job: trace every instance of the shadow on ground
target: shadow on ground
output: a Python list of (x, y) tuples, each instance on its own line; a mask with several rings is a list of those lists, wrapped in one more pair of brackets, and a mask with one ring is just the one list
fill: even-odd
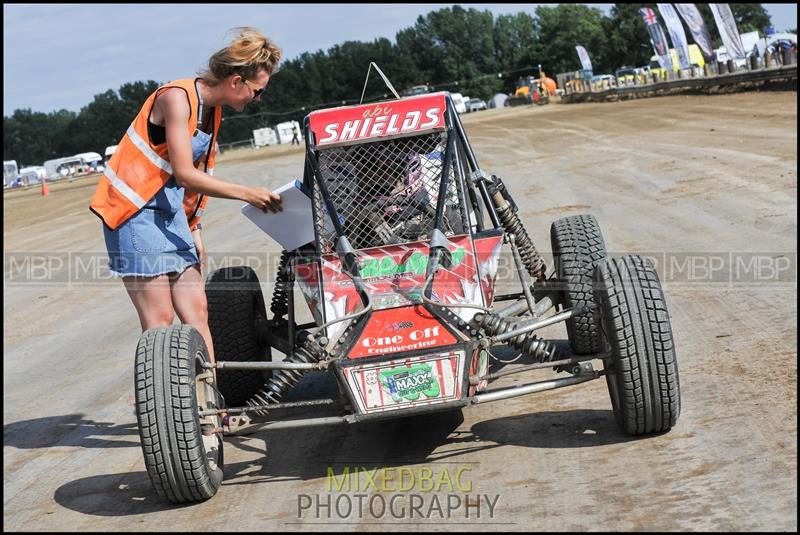
[[(69, 415), (50, 416), (5, 424), (3, 431), (4, 447), (13, 447), (21, 449), (33, 449), (68, 446), (95, 448), (139, 447), (138, 430), (136, 422), (123, 424), (118, 424), (111, 422), (101, 422), (84, 418), (85, 414), (67, 414)], [(134, 440), (107, 439), (103, 437), (125, 437), (130, 435)]]
[[(225, 437), (226, 462), (223, 489), (238, 486), (312, 480), (352, 473), (356, 467), (367, 469), (425, 464), (471, 462), (467, 454), (508, 446), (551, 449), (560, 448), (588, 448), (632, 440), (619, 431), (611, 410), (583, 410), (543, 412), (498, 418), (479, 422), (466, 429), (461, 429), (465, 419), (461, 409), (443, 412), (350, 425), (264, 430), (251, 436)], [(82, 513), (100, 516), (124, 516), (144, 514), (183, 507), (170, 504), (157, 495), (145, 471), (94, 476), (70, 482), (57, 489), (54, 498), (62, 506)], [(47, 447), (54, 444), (88, 447), (117, 447), (120, 443), (93, 438), (97, 434), (137, 435), (136, 424), (116, 425), (84, 420), (79, 414), (6, 425), (6, 444), (18, 447)], [(339, 396), (335, 379), (325, 373), (310, 373), (284, 399), (290, 401)], [(325, 415), (335, 407), (322, 408), (305, 408), (289, 414), (289, 418), (306, 418)], [(34, 431), (55, 428), (48, 438), (18, 438), (19, 430)], [(138, 441), (126, 442), (121, 445), (138, 445)], [(252, 460), (231, 462), (246, 456)], [(493, 372), (505, 365), (495, 363)], [(502, 356), (514, 357), (513, 352)]]
[[(538, 413), (479, 422), (466, 431), (457, 430), (464, 420), (459, 410), (394, 420), (354, 425), (278, 430), (242, 437), (228, 437), (225, 444), (228, 458), (236, 458), (236, 449), (241, 453), (257, 453), (256, 459), (226, 464), (223, 489), (245, 485), (260, 485), (290, 481), (307, 481), (345, 474), (348, 466), (352, 474), (355, 467), (370, 469), (424, 464), (457, 463), (465, 454), (507, 446), (534, 448), (570, 448), (599, 446), (631, 440), (618, 431), (609, 410), (586, 410)], [(55, 501), (64, 507), (81, 513), (99, 516), (130, 516), (186, 507), (170, 504), (157, 495), (145, 471), (95, 476), (74, 481), (59, 487), (54, 494)]]

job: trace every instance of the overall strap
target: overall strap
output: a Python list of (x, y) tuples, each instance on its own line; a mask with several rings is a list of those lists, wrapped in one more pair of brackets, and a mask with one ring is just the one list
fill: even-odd
[(195, 89), (198, 97), (199, 107), (198, 105), (197, 124), (197, 128), (202, 130), (203, 105), (203, 101), (201, 92), (198, 86), (198, 79), (196, 79), (194, 83)]

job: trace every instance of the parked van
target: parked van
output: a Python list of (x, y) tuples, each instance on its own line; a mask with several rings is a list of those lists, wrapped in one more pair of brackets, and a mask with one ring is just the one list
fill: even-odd
[(481, 99), (477, 98), (471, 98), (466, 102), (467, 112), (469, 113), (487, 109), (487, 105), (485, 101)]

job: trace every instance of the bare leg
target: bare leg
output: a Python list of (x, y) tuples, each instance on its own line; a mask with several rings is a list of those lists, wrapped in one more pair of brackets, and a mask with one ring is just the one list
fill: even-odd
[(203, 337), (208, 349), (210, 361), (215, 362), (213, 343), (208, 324), (208, 313), (204, 282), (198, 266), (194, 265), (188, 268), (182, 273), (170, 279), (172, 306), (183, 324), (192, 325)]
[[(196, 329), (204, 337), (209, 354), (210, 361), (215, 362), (213, 343), (208, 324), (208, 318), (207, 303), (203, 278), (199, 266), (195, 265), (188, 268), (182, 273), (170, 279), (171, 287), (172, 304), (182, 323), (190, 325)], [(224, 411), (220, 415), (222, 428), (228, 427), (228, 414)], [(216, 379), (217, 373), (216, 367), (213, 371)]]
[(138, 314), (141, 326), (143, 332), (152, 328), (172, 325), (174, 317), (174, 312), (172, 302), (169, 277), (165, 275), (151, 277), (123, 277), (123, 282)]

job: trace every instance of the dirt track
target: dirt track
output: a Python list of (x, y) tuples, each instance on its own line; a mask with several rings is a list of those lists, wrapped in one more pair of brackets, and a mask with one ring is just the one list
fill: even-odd
[[(482, 169), (503, 177), (520, 204), (525, 225), (538, 247), (548, 252), (550, 222), (567, 214), (593, 213), (600, 222), (610, 254), (646, 253), (658, 260), (676, 340), (682, 392), (682, 414), (675, 429), (665, 435), (632, 441), (616, 428), (604, 380), (466, 409), (463, 418), (448, 415), (357, 426), (288, 430), (226, 440), (224, 483), (212, 501), (189, 507), (173, 507), (158, 498), (145, 473), (133, 409), (133, 359), (139, 333), (137, 318), (121, 284), (87, 268), (93, 255), (105, 254), (100, 223), (87, 209), (94, 180), (52, 186), (48, 198), (33, 190), (4, 194), (4, 530), (185, 530), (408, 529), (437, 530), (797, 530), (797, 260), (797, 93), (669, 97), (614, 103), (564, 105), (492, 110), (463, 117)], [(498, 497), (491, 515), (485, 502), (479, 519), (458, 508), (450, 518), (406, 516), (326, 516), (326, 509), (298, 512), (299, 495), (325, 496), (328, 467), (341, 475), (343, 466), (431, 468), (434, 474), (465, 468), (471, 496)], [(273, 279), (276, 245), (238, 214), (239, 202), (212, 199), (204, 226), (206, 249), (221, 256), (251, 256), (262, 282)], [(286, 148), (224, 154), (215, 174), (232, 180), (275, 187), (302, 174), (302, 151)], [(427, 512), (434, 494), (445, 503), (449, 488), (427, 493), (416, 487)], [(324, 393), (331, 385), (313, 377), (303, 385), (306, 392)], [(512, 375), (499, 382), (503, 386), (531, 379)], [(558, 339), (566, 336), (560, 325), (545, 333)], [(38, 271), (35, 258), (50, 259)], [(72, 262), (69, 273), (56, 259)]]

